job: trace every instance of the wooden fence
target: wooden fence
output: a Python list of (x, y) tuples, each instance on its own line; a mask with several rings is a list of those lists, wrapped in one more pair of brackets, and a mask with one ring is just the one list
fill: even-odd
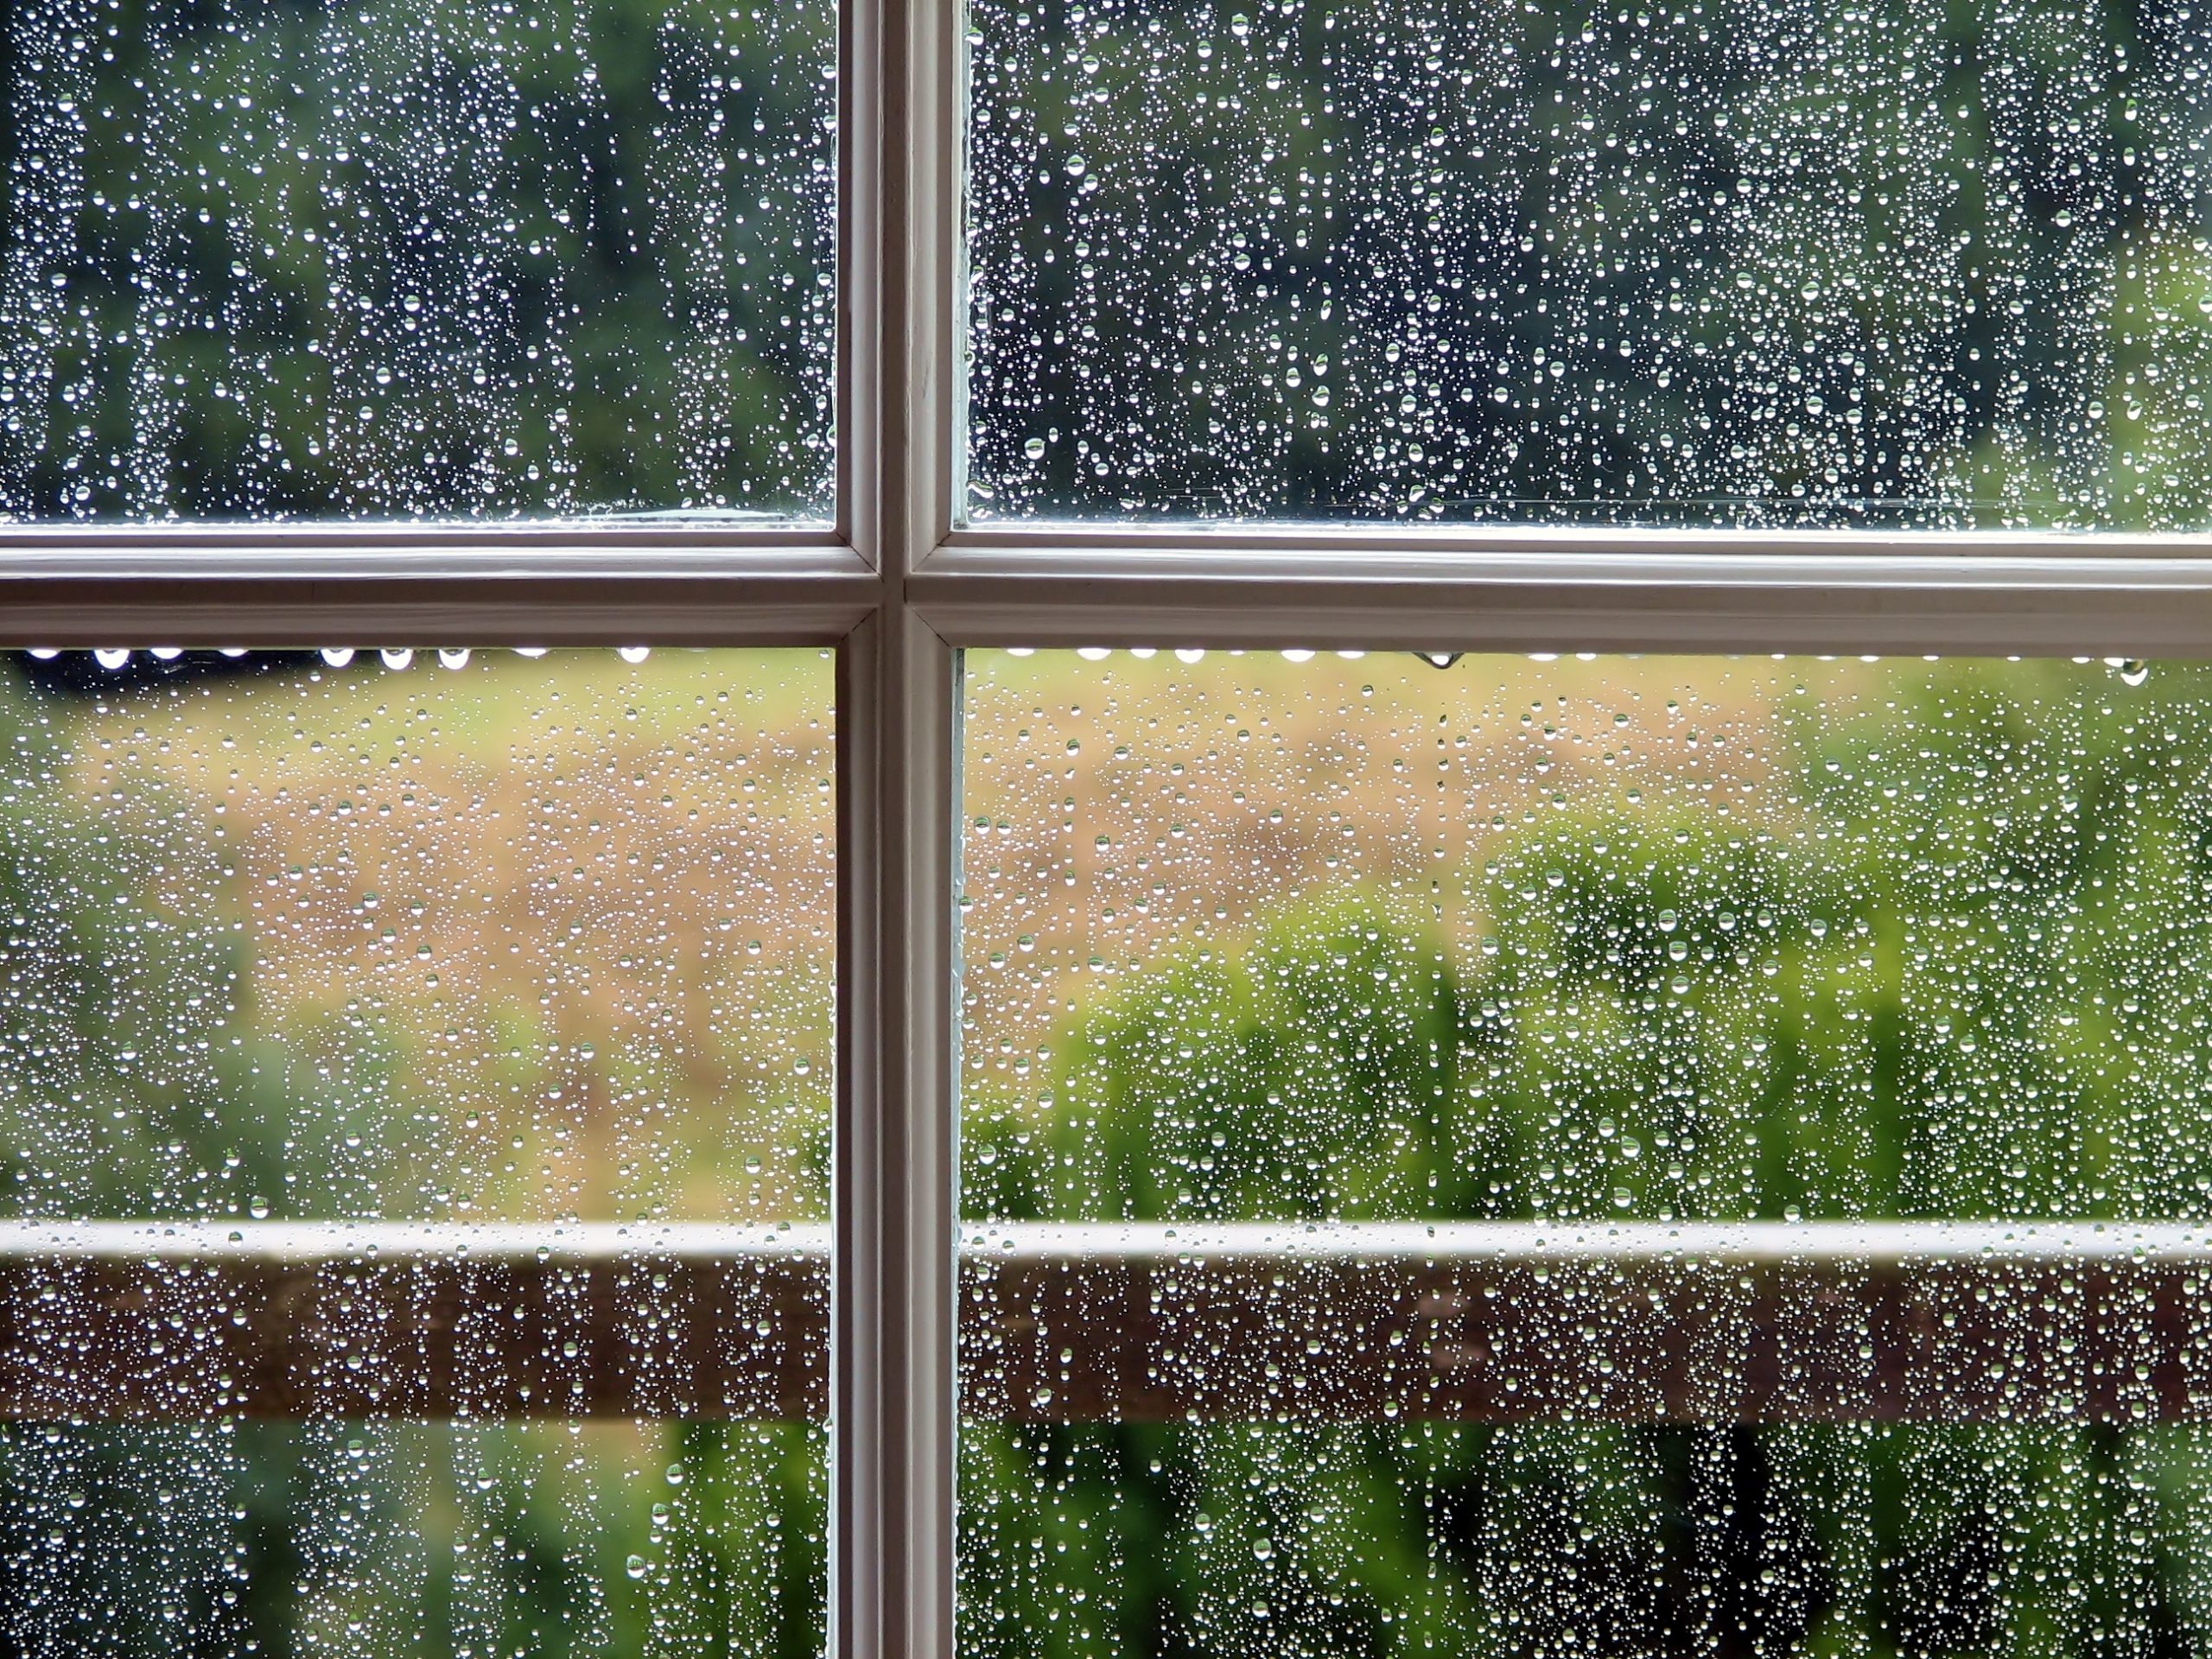
[[(2177, 1225), (1810, 1223), (1713, 1224), (1027, 1225), (975, 1228), (962, 1240), (962, 1408), (971, 1419), (1010, 1421), (1381, 1421), (1689, 1422), (2212, 1420), (2212, 1231)], [(461, 1418), (575, 1416), (816, 1419), (827, 1410), (828, 1230), (675, 1225), (465, 1228), (372, 1224), (10, 1224), (0, 1226), (0, 1418), (149, 1421), (218, 1416)]]

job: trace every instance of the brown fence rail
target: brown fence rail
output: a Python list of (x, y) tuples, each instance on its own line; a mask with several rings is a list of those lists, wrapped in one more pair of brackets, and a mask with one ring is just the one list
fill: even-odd
[(778, 1233), (728, 1228), (377, 1228), (248, 1223), (237, 1226), (16, 1228), (0, 1244), (0, 1419), (150, 1421), (234, 1414), (279, 1418), (379, 1416), (415, 1419), (589, 1416), (805, 1419), (826, 1413), (827, 1242), (812, 1228)]
[[(1545, 1228), (1529, 1224), (1298, 1228), (1250, 1224), (1202, 1229), (1035, 1225), (975, 1231), (963, 1242), (961, 1317), (963, 1411), (978, 1421), (1536, 1421), (1643, 1422), (2196, 1421), (2212, 1419), (2212, 1235), (2183, 1227), (1916, 1224)], [(215, 1416), (459, 1418), (569, 1416), (817, 1420), (827, 1408), (827, 1234), (700, 1225), (508, 1229), (10, 1224), (0, 1230), (0, 1419), (152, 1421)]]

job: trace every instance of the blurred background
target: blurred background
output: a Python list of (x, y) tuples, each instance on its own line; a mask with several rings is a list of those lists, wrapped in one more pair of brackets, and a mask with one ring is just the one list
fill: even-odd
[[(2207, 671), (2164, 663), (1485, 658), (1166, 652), (969, 653), (962, 1128), (964, 1211), (976, 1221), (1280, 1222), (1516, 1220), (1555, 1237), (1621, 1221), (2097, 1217), (2203, 1224), (2212, 1205), (2204, 973), (2212, 939)], [(1693, 1426), (1321, 1422), (1300, 1378), (1255, 1399), (1216, 1347), (1229, 1421), (1007, 1426), (976, 1411), (963, 1430), (963, 1640), (973, 1653), (1992, 1654), (2195, 1651), (2204, 1639), (2209, 1442), (2196, 1427), (2073, 1423), (2024, 1402), (2018, 1421)], [(2020, 1352), (2084, 1335), (2079, 1303), (2043, 1292), (2012, 1313)], [(1355, 1295), (1311, 1326), (1311, 1351), (1381, 1340), (1370, 1303)], [(1872, 1354), (1845, 1295), (1807, 1353), (1814, 1367)], [(969, 1401), (992, 1399), (1000, 1350), (972, 1331), (963, 1363)], [(2178, 1318), (2206, 1317), (2187, 1285)]]
[[(631, 1223), (641, 1241), (664, 1223), (724, 1222), (760, 1234), (827, 1217), (833, 897), (831, 664), (817, 652), (360, 652), (11, 658), (0, 692), (1, 1128), (9, 1217), (164, 1219), (241, 1230), (259, 1223), (385, 1220), (449, 1224), (460, 1249), (481, 1224)], [(825, 1436), (820, 1423), (613, 1421), (283, 1421), (232, 1415), (141, 1426), (10, 1422), (0, 1429), (0, 1639), (10, 1653), (313, 1654), (819, 1653), (823, 1637)], [(53, 1336), (80, 1313), (66, 1267), (7, 1324), (10, 1363), (57, 1363)], [(181, 1305), (198, 1322), (227, 1311), (213, 1280)]]
[(2208, 249), (2206, 29), (2192, 1), (1536, 0), (1344, 6), (1330, 0), (976, 0), (972, 7), (970, 510), (976, 517), (1344, 518), (1395, 522), (2173, 529), (2202, 527), (2212, 476), (2202, 413), (2212, 297)]
[[(2205, 671), (2169, 664), (1465, 658), (1166, 652), (969, 654), (964, 746), (963, 1208), (975, 1222), (1946, 1217), (2207, 1218), (2203, 953), (2212, 946)], [(15, 1217), (802, 1224), (825, 1214), (832, 900), (830, 666), (817, 652), (416, 656), (15, 659), (6, 700), (7, 1027), (0, 1077)], [(1488, 1426), (1408, 1421), (1003, 1424), (987, 1409), (963, 1427), (963, 1647), (975, 1653), (2094, 1652), (2115, 1645), (2189, 1651), (2204, 1625), (2206, 1438), (2190, 1425)], [(543, 1420), (10, 1425), (1, 1433), (7, 1640), (20, 1652), (814, 1652), (823, 1642), (824, 1433), (818, 1424)], [(2063, 1336), (2065, 1307), (2019, 1310), (2023, 1341)], [(969, 1389), (990, 1390), (988, 1347), (968, 1354)]]
[[(1319, 0), (982, 0), (971, 10), (968, 511), (980, 519), (1059, 515), (1535, 523), (2201, 528), (2212, 488), (2201, 393), (2212, 331), (2204, 28), (2186, 0), (1823, 5), (1799, 0), (1341, 9)], [(0, 32), (6, 251), (0, 273), (0, 511), (21, 518), (518, 517), (650, 513), (826, 518), (833, 444), (834, 9), (688, 0), (537, 0), (508, 11), (434, 0), (23, 1)]]
[(0, 25), (0, 175), (7, 179), (0, 276), (0, 512), (16, 518), (399, 518), (635, 514), (826, 518), (831, 464), (834, 8), (658, 0), (564, 0), (487, 7), (459, 0), (21, 0)]

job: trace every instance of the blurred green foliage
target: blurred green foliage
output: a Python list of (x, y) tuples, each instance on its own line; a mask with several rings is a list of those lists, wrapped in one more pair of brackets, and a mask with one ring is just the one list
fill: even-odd
[(2212, 495), (2201, 406), (2211, 346), (2203, 20), (2195, 0), (2049, 0), (2015, 8), (1894, 0), (1813, 7), (1772, 0), (1343, 7), (1326, 0), (977, 0), (973, 18), (974, 508), (980, 514), (1777, 524), (2201, 526)]
[[(2201, 1219), (2212, 1211), (2212, 1058), (2204, 1046), (2212, 931), (2211, 750), (2204, 670), (2161, 667), (2139, 688), (2094, 667), (1968, 664), (1897, 667), (1895, 693), (1863, 715), (1789, 709), (1785, 772), (1760, 786), (1789, 813), (1586, 800), (1497, 842), (1481, 890), (1479, 944), (1463, 953), (1393, 890), (1349, 893), (1275, 917), (1240, 952), (1209, 946), (1140, 976), (1057, 1038), (1052, 1107), (969, 1105), (964, 1155), (968, 1211), (1006, 1218), (1106, 1219), (2090, 1216)], [(2204, 1638), (2212, 1569), (2201, 1542), (2212, 1473), (2198, 1430), (2018, 1426), (1750, 1428), (1488, 1427), (1382, 1424), (967, 1428), (966, 1637), (976, 1654), (2064, 1653), (2192, 1651)]]
[[(824, 1627), (826, 1434), (819, 1424), (283, 1423), (233, 1419), (161, 1426), (0, 1424), (0, 1655), (446, 1655), (452, 1658), (713, 1651), (812, 1659)], [(241, 1217), (250, 1211), (380, 1216), (389, 1185), (336, 1152), (349, 1133), (448, 1184), (454, 1154), (400, 1087), (302, 1093), (297, 1046), (317, 1037), (279, 1019), (223, 877), (239, 849), (176, 834), (188, 792), (137, 774), (128, 790), (86, 791), (84, 754), (107, 752), (91, 702), (35, 690), (0, 682), (0, 741), (10, 758), (0, 786), (0, 1164), (10, 1185), (7, 1213), (29, 1218)], [(10, 1324), (13, 1363), (66, 1363), (31, 1310)], [(370, 1083), (404, 1071), (396, 1052), (367, 1058)], [(66, 1268), (50, 1287), (64, 1305), (73, 1290)]]
[[(2204, 32), (2191, 0), (2063, 0), (2024, 10), (1887, 3), (1814, 12), (1767, 0), (1607, 8), (1400, 6), (1353, 16), (1316, 0), (1115, 6), (985, 3), (974, 16), (972, 504), (982, 512), (2174, 528), (2202, 524), (2212, 493), (2201, 387), (2212, 364)], [(19, 518), (437, 517), (671, 511), (822, 514), (830, 472), (835, 201), (832, 8), (669, 0), (564, 0), (493, 11), (438, 1), (26, 1), (0, 33), (0, 509)]]
[(235, 1421), (148, 1428), (11, 1424), (0, 1429), (0, 1649), (13, 1654), (262, 1656), (435, 1654), (454, 1658), (735, 1651), (771, 1659), (818, 1659), (824, 1615), (824, 1435), (818, 1426), (691, 1422), (636, 1426), (345, 1423), (283, 1424)]
[[(1902, 665), (1862, 713), (1783, 708), (1782, 814), (1585, 798), (1490, 844), (1471, 946), (1388, 890), (1344, 891), (1137, 976), (1056, 1037), (1051, 1108), (976, 1102), (965, 1138), (969, 1211), (1005, 1217), (1996, 1216), (2202, 1217), (2206, 1211), (2205, 1014), (2212, 694), (2205, 671), (1948, 663)], [(964, 1639), (971, 1654), (2065, 1654), (2189, 1651), (2212, 1622), (2212, 1449), (2190, 1427), (1493, 1428), (1387, 1423), (969, 1427), (964, 1432)], [(822, 1433), (787, 1425), (236, 1425), (142, 1429), (21, 1424), (0, 1433), (0, 1559), (10, 1651), (213, 1654), (811, 1651), (823, 1625)], [(119, 802), (51, 790), (0, 816), (7, 927), (0, 1094), (17, 1181), (77, 1212), (143, 1213), (183, 1187), (204, 1195), (285, 1165), (283, 1099), (244, 1061), (163, 1052), (179, 998), (226, 988), (251, 1011), (238, 946), (159, 900), (200, 880), (158, 791)], [(63, 713), (35, 701), (11, 706), (19, 789), (52, 774)], [(210, 1141), (209, 1100), (251, 1104)]]
[(1857, 715), (1783, 707), (1785, 776), (1759, 785), (1778, 813), (1589, 796), (1492, 842), (1477, 894), (1480, 942), (1465, 952), (1396, 893), (1350, 891), (1274, 917), (1243, 948), (1159, 963), (1063, 1036), (1051, 1112), (984, 1098), (969, 1107), (965, 1180), (972, 1210), (1007, 1218), (1994, 1217), (2198, 1217), (2212, 1209), (2212, 1057), (2206, 1046), (2212, 950), (2212, 742), (2201, 714), (2212, 685), (2202, 669), (2175, 664), (2134, 688), (2101, 668), (1969, 663), (1898, 667), (1886, 706)]
[(834, 13), (828, 6), (705, 4), (702, 0), (567, 0), (494, 9), (441, 1), (194, 0), (26, 0), (0, 35), (0, 511), (17, 518), (407, 518), (686, 510), (823, 515), (830, 469)]

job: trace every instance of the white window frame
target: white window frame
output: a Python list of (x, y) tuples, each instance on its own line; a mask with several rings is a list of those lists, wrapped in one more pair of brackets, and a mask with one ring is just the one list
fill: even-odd
[(844, 0), (840, 26), (839, 428), (834, 527), (817, 531), (599, 525), (135, 527), (29, 525), (0, 528), (0, 646), (374, 645), (826, 645), (836, 647), (839, 1001), (835, 1135), (830, 1649), (836, 1659), (936, 1659), (954, 1650), (957, 658), (963, 646), (1154, 645), (1367, 649), (2206, 656), (2212, 639), (2212, 537), (1943, 533), (960, 524), (954, 508), (958, 454), (964, 22), (959, 0)]

